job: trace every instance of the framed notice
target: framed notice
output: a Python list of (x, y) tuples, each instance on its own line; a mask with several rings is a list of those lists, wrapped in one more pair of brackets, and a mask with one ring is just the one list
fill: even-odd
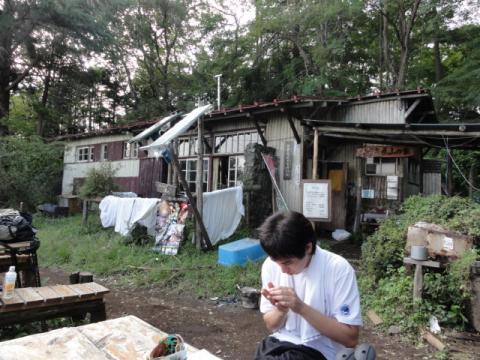
[(327, 222), (331, 221), (331, 180), (302, 180), (302, 212), (305, 217), (311, 220)]

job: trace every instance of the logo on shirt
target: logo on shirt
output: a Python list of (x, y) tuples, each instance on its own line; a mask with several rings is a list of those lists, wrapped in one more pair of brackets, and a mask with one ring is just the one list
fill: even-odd
[(342, 315), (346, 316), (350, 315), (350, 309), (348, 305), (347, 304), (344, 304), (340, 307), (340, 311)]

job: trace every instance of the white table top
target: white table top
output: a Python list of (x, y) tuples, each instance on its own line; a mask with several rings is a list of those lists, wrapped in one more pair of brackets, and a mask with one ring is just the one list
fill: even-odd
[[(166, 334), (135, 316), (127, 316), (119, 318), (77, 327), (63, 328), (7, 341), (0, 343), (0, 360), (21, 360), (25, 359), (34, 360), (62, 360), (66, 359), (73, 360), (146, 360), (150, 352)], [(221, 360), (205, 350), (199, 350), (187, 344), (188, 359)]]

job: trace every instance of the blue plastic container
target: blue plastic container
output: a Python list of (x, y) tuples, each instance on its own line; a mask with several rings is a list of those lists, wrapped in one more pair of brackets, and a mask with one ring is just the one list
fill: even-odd
[(260, 244), (259, 240), (252, 239), (248, 238), (244, 238), (230, 243), (219, 246), (218, 251), (218, 262), (220, 265), (227, 266), (239, 265), (244, 266), (249, 260), (254, 262), (262, 259), (266, 257), (266, 254), (263, 250)]

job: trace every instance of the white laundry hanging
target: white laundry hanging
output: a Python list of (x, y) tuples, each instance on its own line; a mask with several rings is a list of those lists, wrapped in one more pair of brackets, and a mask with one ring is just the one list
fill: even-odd
[(239, 186), (211, 192), (203, 193), (203, 211), (202, 218), (212, 245), (214, 245), (221, 240), (226, 239), (234, 233), (238, 226), (243, 215), (244, 217), (243, 194), (242, 187), (240, 186)]

